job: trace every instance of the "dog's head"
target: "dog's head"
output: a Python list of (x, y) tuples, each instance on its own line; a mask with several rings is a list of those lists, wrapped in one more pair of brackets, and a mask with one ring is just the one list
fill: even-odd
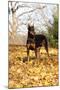
[(31, 35), (35, 35), (34, 29), (34, 25), (30, 26), (28, 23), (28, 33)]

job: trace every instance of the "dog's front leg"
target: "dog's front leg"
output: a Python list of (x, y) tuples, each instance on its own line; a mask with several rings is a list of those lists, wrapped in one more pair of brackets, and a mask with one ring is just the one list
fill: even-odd
[(29, 49), (27, 47), (27, 57), (29, 63)]

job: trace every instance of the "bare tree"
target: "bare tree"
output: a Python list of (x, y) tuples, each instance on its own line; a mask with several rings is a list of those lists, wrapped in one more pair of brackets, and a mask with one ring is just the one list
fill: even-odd
[[(48, 7), (44, 4), (45, 5), (40, 5), (39, 3), (34, 6), (34, 7), (26, 3), (21, 3), (17, 1), (15, 2), (9, 1), (8, 9), (9, 15), (11, 14), (12, 19), (12, 23), (9, 19), (9, 35), (13, 40), (14, 42), (16, 35), (17, 29), (21, 29), (19, 27), (23, 24), (25, 24), (23, 22), (21, 23), (20, 17), (24, 15), (27, 15), (28, 14), (29, 19), (28, 20), (32, 19), (29, 17), (31, 17), (30, 14), (36, 11), (40, 11), (42, 12), (42, 16), (41, 13), (40, 14), (44, 20), (45, 23), (43, 24), (46, 28), (47, 26), (48, 28), (49, 24), (47, 24), (51, 22), (47, 22), (47, 17), (48, 16), (44, 15), (43, 9), (44, 11), (44, 8)], [(28, 8), (28, 10), (23, 12), (23, 10), (21, 14), (20, 12), (16, 17), (16, 13), (17, 13), (19, 9), (21, 9), (22, 8)], [(19, 21), (20, 23), (21, 24), (18, 23)], [(41, 23), (42, 23), (42, 22), (41, 21)], [(40, 26), (40, 28), (41, 28), (41, 27)], [(11, 30), (10, 31), (10, 29), (11, 29)], [(19, 32), (19, 31), (18, 30), (18, 32)], [(38, 13), (39, 13), (39, 12), (38, 12)]]
[[(42, 9), (46, 7), (45, 6), (41, 7), (33, 8), (31, 10), (23, 12), (17, 16), (16, 15), (16, 11), (17, 13), (18, 9), (28, 7), (26, 8), (30, 8), (32, 7), (27, 4), (21, 4), (20, 6), (19, 2), (15, 2), (9, 1), (8, 11), (10, 15), (11, 12), (12, 16), (12, 24), (9, 19), (9, 25), (12, 30), (11, 32), (9, 28), (9, 36), (10, 34), (12, 38), (13, 36), (13, 40), (15, 38), (17, 29), (19, 27), (18, 23), (19, 17), (20, 17), (25, 14), (33, 12), (38, 9)], [(13, 4), (14, 2), (14, 6)]]

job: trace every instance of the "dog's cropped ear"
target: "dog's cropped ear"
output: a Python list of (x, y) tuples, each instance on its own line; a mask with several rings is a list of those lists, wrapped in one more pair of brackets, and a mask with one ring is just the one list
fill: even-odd
[(28, 22), (28, 27), (30, 27), (30, 24)]
[(33, 29), (34, 27), (34, 22), (33, 24)]
[(30, 30), (30, 24), (28, 24), (28, 30)]

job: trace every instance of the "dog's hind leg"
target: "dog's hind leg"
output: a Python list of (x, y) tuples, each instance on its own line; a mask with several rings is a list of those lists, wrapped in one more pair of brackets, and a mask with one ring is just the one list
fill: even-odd
[(49, 59), (49, 57), (48, 46), (48, 42), (46, 38), (45, 41), (44, 46), (47, 53)]
[(37, 50), (35, 48), (35, 56), (37, 59)]
[(49, 60), (50, 60), (49, 51), (48, 53), (48, 48), (49, 47), (45, 46), (45, 49), (47, 53), (48, 59)]
[(35, 53), (37, 59), (40, 59), (40, 48), (36, 48)]

